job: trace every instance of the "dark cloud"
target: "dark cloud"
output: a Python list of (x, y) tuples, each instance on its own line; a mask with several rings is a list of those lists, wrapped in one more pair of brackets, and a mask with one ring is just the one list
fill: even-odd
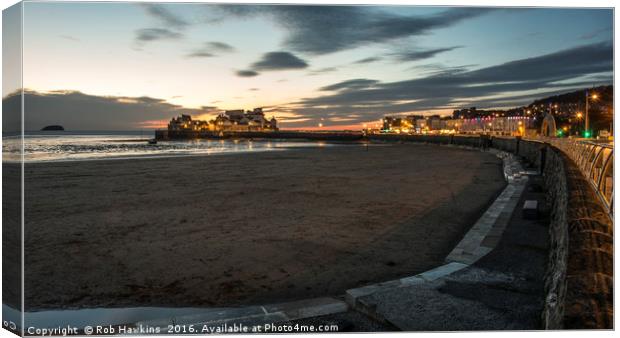
[(254, 77), (258, 75), (259, 75), (259, 73), (255, 71), (251, 70), (239, 70), (235, 72), (237, 76), (242, 77)]
[(167, 27), (184, 28), (190, 24), (179, 16), (175, 15), (164, 7), (163, 5), (155, 4), (143, 3), (139, 5), (146, 9), (146, 12), (150, 15), (158, 20)]
[(472, 64), (452, 66), (448, 66), (444, 64), (440, 63), (431, 63), (429, 64), (422, 64), (413, 66), (407, 69), (419, 71), (428, 76), (433, 75), (437, 75), (444, 74), (442, 75), (452, 74), (456, 74), (465, 72), (474, 67), (478, 66), (478, 64)]
[(182, 38), (182, 34), (177, 32), (162, 28), (145, 28), (136, 30), (136, 40), (140, 42), (148, 42), (158, 40), (170, 40)]
[(459, 8), (449, 9), (433, 15), (421, 16), (412, 16), (398, 15), (378, 10), (374, 7), (352, 6), (319, 6), (297, 5), (257, 5), (253, 6), (239, 5), (219, 5), (217, 8), (226, 15), (240, 17), (253, 17), (257, 15), (265, 15), (271, 18), (273, 22), (286, 28), (288, 35), (283, 43), (288, 49), (299, 52), (311, 54), (326, 54), (376, 43), (384, 43), (395, 39), (426, 34), (435, 29), (451, 26), (461, 21), (481, 15), (491, 9), (475, 8)]
[(309, 66), (305, 61), (288, 52), (270, 52), (262, 55), (261, 59), (252, 64), (249, 69), (245, 70), (236, 71), (236, 75), (243, 77), (251, 77), (259, 75), (263, 71), (273, 71), (286, 70), (303, 69)]
[(430, 49), (404, 50), (386, 54), (381, 56), (374, 56), (361, 59), (352, 63), (354, 64), (366, 64), (380, 61), (386, 59), (392, 59), (400, 62), (417, 61), (431, 58), (438, 54), (456, 49), (462, 46), (454, 46), (452, 47)]
[[(613, 49), (611, 44), (600, 43), (581, 46), (540, 56), (522, 59), (476, 70), (465, 70), (454, 72), (442, 72), (429, 76), (403, 81), (383, 83), (372, 79), (353, 79), (321, 88), (335, 93), (311, 98), (307, 98), (293, 104), (298, 115), (304, 117), (316, 117), (328, 112), (341, 114), (354, 113), (364, 113), (368, 120), (378, 118), (388, 112), (392, 113), (436, 109), (449, 109), (464, 99), (474, 105), (480, 102), (492, 107), (498, 104), (504, 105), (513, 98), (514, 102), (526, 103), (518, 96), (524, 96), (523, 91), (537, 91), (569, 89), (598, 84), (604, 84), (612, 82), (613, 60)], [(598, 79), (590, 77), (585, 80), (578, 80), (586, 75), (604, 75)], [(481, 98), (496, 95), (497, 99)]]
[(497, 82), (508, 81), (522, 81), (529, 82), (542, 81), (546, 82), (559, 81), (593, 73), (609, 71), (613, 70), (613, 49), (611, 44), (603, 43), (596, 43), (577, 47), (541, 56), (528, 58), (507, 63), (497, 66), (489, 67), (468, 73), (467, 76), (478, 82), (491, 81)]
[(326, 86), (319, 89), (322, 91), (334, 91), (348, 89), (356, 89), (367, 88), (380, 82), (376, 80), (366, 79), (353, 79)]
[(303, 60), (292, 54), (288, 52), (271, 52), (264, 54), (260, 60), (252, 64), (251, 68), (256, 71), (272, 71), (279, 70), (300, 69), (307, 68), (308, 64)]
[(460, 48), (463, 48), (460, 46), (455, 46), (451, 47), (441, 48), (422, 50), (416, 50), (396, 52), (391, 54), (394, 57), (399, 61), (417, 61), (434, 57), (435, 55)]
[[(26, 91), (24, 95), (24, 103), (28, 108), (28, 117), (25, 121), (25, 130), (40, 130), (43, 126), (59, 124), (63, 126), (68, 130), (129, 130), (138, 129), (145, 126), (144, 122), (149, 121), (167, 120), (178, 114), (198, 114), (213, 113), (217, 111), (217, 107), (212, 106), (195, 109), (190, 109), (170, 103), (162, 99), (147, 97), (119, 97), (90, 95), (75, 91), (57, 91), (49, 93), (41, 93), (34, 91)], [(21, 95), (14, 94), (3, 98), (3, 109), (10, 109), (14, 107), (20, 107)]]
[(366, 64), (376, 62), (382, 60), (382, 57), (366, 57), (368, 58), (361, 59), (354, 62), (354, 64)]
[(142, 3), (138, 5), (145, 10), (147, 14), (156, 19), (160, 23), (162, 27), (148, 28), (139, 29), (135, 31), (135, 43), (138, 48), (147, 43), (158, 40), (166, 40), (179, 39), (183, 37), (181, 31), (190, 24), (179, 16), (174, 14), (168, 10), (162, 5), (156, 4)]

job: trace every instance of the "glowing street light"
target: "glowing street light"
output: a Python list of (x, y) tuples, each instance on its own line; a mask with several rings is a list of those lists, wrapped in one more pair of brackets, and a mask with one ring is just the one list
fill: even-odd
[(586, 91), (585, 94), (586, 95), (585, 100), (585, 131), (584, 135), (587, 139), (588, 138), (592, 135), (591, 134), (589, 130), (589, 99), (595, 100), (599, 97), (598, 96), (597, 94), (588, 95), (588, 91)]

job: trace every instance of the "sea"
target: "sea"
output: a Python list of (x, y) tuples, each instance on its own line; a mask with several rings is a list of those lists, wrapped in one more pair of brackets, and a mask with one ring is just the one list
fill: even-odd
[[(49, 131), (45, 132), (26, 132), (23, 138), (23, 162), (77, 161), (92, 160), (102, 160), (202, 155), (211, 155), (232, 153), (278, 151), (302, 147), (322, 147), (335, 145), (317, 141), (228, 139), (214, 140), (203, 139), (160, 141), (155, 144), (148, 144), (147, 140), (154, 137), (154, 131), (94, 131), (82, 132), (60, 131)], [(21, 152), (22, 145), (20, 136), (10, 136), (2, 138), (3, 161), (12, 162), (22, 161)]]

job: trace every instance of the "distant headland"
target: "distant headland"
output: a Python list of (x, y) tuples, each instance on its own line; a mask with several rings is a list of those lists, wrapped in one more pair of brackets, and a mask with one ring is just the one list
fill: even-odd
[(57, 125), (51, 125), (49, 126), (45, 126), (45, 127), (40, 130), (42, 131), (63, 131), (65, 130), (63, 126)]

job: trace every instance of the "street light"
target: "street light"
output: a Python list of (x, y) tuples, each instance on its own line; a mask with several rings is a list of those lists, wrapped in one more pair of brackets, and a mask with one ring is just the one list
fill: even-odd
[(577, 112), (575, 117), (576, 117), (577, 122), (575, 127), (576, 131), (576, 135), (579, 135), (579, 126), (583, 117), (583, 113), (581, 112)]
[(597, 94), (588, 95), (588, 91), (586, 91), (585, 94), (585, 129), (584, 136), (588, 139), (591, 135), (589, 125), (589, 98), (595, 100), (599, 97), (598, 96)]

